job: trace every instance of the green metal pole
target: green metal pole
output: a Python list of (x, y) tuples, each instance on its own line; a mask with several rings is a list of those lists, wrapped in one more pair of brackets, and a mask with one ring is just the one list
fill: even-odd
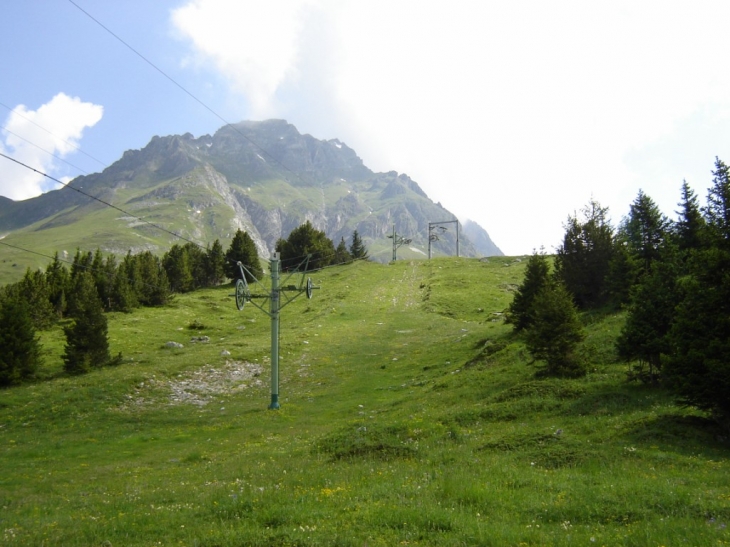
[(279, 328), (280, 298), (279, 287), (279, 268), (280, 264), (278, 252), (274, 252), (270, 261), (271, 277), (272, 286), (271, 287), (270, 309), (271, 323), (271, 402), (268, 409), (279, 409), (279, 346)]
[(397, 248), (396, 235), (395, 224), (393, 224), (393, 256), (392, 260), (395, 262), (397, 259)]

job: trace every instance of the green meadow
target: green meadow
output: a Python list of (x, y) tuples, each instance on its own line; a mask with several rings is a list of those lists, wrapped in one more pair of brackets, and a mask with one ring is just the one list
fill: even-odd
[[(503, 320), (503, 313), (523, 275), (525, 260), (502, 257), (485, 260), (446, 258), (380, 264), (363, 262), (329, 268), (311, 275), (318, 288), (310, 301), (303, 296), (284, 307), (281, 314), (280, 410), (270, 410), (270, 319), (250, 303), (238, 312), (229, 286), (176, 296), (169, 306), (108, 315), (111, 353), (122, 352), (123, 364), (72, 378), (62, 373), (63, 325), (41, 334), (45, 363), (37, 382), (0, 391), (0, 544), (8, 546), (360, 546), (428, 545), (538, 546), (543, 545), (730, 546), (730, 438), (702, 414), (678, 406), (664, 389), (627, 382), (627, 364), (617, 361), (612, 345), (625, 320), (621, 312), (594, 312), (583, 316), (587, 336), (580, 349), (591, 363), (589, 375), (578, 380), (539, 378), (522, 341)], [(253, 287), (254, 294), (265, 294), (265, 287)], [(298, 284), (298, 276), (282, 284)]]

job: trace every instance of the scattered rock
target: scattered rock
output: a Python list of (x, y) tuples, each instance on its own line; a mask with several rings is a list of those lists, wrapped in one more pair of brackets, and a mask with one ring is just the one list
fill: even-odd
[(232, 354), (227, 350), (222, 350), (221, 352), (221, 356), (229, 356)]
[(191, 338), (191, 342), (195, 343), (196, 342), (201, 342), (205, 343), (210, 341), (210, 338), (207, 336), (196, 336), (198, 337), (193, 337)]
[(169, 348), (181, 349), (184, 347), (183, 344), (172, 341), (171, 341), (164, 343), (164, 347)]

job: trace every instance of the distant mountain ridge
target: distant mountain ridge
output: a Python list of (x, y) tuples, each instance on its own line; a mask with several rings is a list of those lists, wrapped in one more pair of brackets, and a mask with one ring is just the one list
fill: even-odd
[[(198, 243), (207, 244), (218, 238), (226, 245), (238, 227), (250, 233), (263, 257), (268, 257), (277, 240), (308, 220), (337, 244), (343, 237), (347, 243), (356, 228), (376, 261), (390, 260), (393, 225), (398, 235), (412, 239), (410, 246), (399, 249), (399, 258), (421, 257), (428, 244), (428, 223), (456, 218), (439, 204), (434, 204), (414, 180), (398, 172), (376, 173), (367, 168), (354, 151), (338, 139), (320, 140), (299, 131), (282, 119), (226, 125), (211, 136), (177, 135), (153, 138), (143, 149), (126, 151), (119, 160), (101, 172), (75, 178), (67, 187), (20, 202), (0, 198), (0, 236), (6, 235), (7, 241), (30, 242), (51, 252), (65, 248), (99, 249), (117, 254), (148, 249), (162, 254), (178, 239), (133, 217), (138, 217)], [(459, 245), (462, 257), (501, 253), (497, 247), (484, 247), (481, 242), (490, 236), (475, 223), (467, 223)], [(451, 229), (433, 243), (434, 256), (455, 254), (455, 234)], [(72, 189), (79, 189), (129, 213), (125, 215)]]

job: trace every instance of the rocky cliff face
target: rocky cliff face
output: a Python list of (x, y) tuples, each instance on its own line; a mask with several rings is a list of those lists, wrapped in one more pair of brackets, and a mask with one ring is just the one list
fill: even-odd
[(498, 247), (491, 239), (488, 233), (477, 223), (471, 220), (467, 220), (464, 224), (463, 229), (465, 236), (473, 243), (476, 250), (480, 255), (485, 257), (490, 256), (503, 256), (503, 252)]
[[(324, 141), (300, 133), (283, 119), (259, 122), (245, 122), (221, 128), (213, 135), (196, 138), (189, 134), (153, 138), (144, 149), (127, 151), (120, 159), (102, 172), (74, 179), (71, 185), (111, 203), (135, 216), (155, 219), (155, 223), (203, 244), (218, 238), (226, 244), (238, 227), (250, 233), (263, 257), (267, 257), (277, 241), (308, 220), (337, 243), (343, 237), (347, 242), (356, 228), (376, 260), (389, 261), (392, 230), (412, 241), (414, 256), (421, 256), (428, 245), (428, 222), (453, 220), (454, 215), (431, 201), (414, 180), (398, 172), (376, 173), (367, 168), (353, 150), (337, 139)], [(67, 227), (77, 221), (92, 201), (84, 195), (65, 188), (22, 202), (0, 202), (0, 229), (6, 231), (39, 230), (50, 223), (57, 228)], [(153, 234), (148, 225), (128, 221), (105, 226), (105, 230), (135, 230), (146, 239), (146, 248), (156, 247), (162, 252), (173, 243), (166, 234)], [(496, 247), (478, 251), (468, 234), (460, 240), (461, 255), (500, 254)], [(455, 234), (446, 233), (433, 247), (442, 254), (455, 254)], [(73, 241), (69, 246), (85, 247), (84, 241)], [(123, 234), (111, 240), (125, 241)], [(407, 257), (408, 248), (398, 254)]]

